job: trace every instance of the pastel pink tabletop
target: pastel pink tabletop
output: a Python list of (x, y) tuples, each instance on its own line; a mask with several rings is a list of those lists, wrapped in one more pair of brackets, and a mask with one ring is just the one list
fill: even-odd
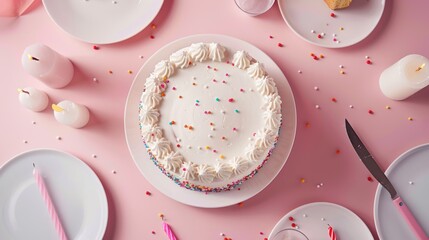
[[(373, 215), (373, 202), (377, 183), (368, 181), (369, 173), (357, 157), (348, 140), (344, 126), (344, 118), (348, 118), (384, 170), (398, 155), (415, 146), (429, 142), (428, 128), (429, 116), (429, 89), (425, 89), (405, 101), (393, 101), (383, 96), (378, 86), (379, 74), (403, 56), (413, 53), (429, 56), (429, 32), (427, 28), (429, 3), (425, 0), (407, 1), (386, 0), (386, 8), (379, 25), (369, 37), (356, 45), (342, 49), (327, 49), (311, 45), (295, 35), (283, 20), (276, 3), (266, 14), (252, 18), (238, 9), (233, 0), (213, 1), (188, 0), (184, 1), (166, 0), (159, 14), (153, 22), (157, 28), (149, 27), (131, 39), (116, 44), (102, 45), (96, 51), (91, 44), (78, 41), (61, 30), (49, 17), (40, 2), (34, 7), (18, 18), (0, 18), (0, 64), (2, 72), (0, 138), (0, 165), (20, 152), (41, 148), (54, 148), (69, 152), (86, 162), (99, 175), (108, 195), (110, 215), (105, 239), (166, 239), (158, 214), (163, 213), (179, 239), (222, 239), (220, 232), (233, 239), (264, 239), (281, 217), (294, 208), (307, 203), (321, 201), (333, 202), (349, 208), (362, 218), (376, 237)], [(202, 209), (181, 204), (163, 195), (143, 177), (132, 160), (125, 141), (123, 116), (126, 97), (134, 77), (144, 62), (161, 47), (176, 39), (199, 33), (225, 34), (248, 41), (267, 53), (280, 67), (286, 76), (295, 95), (298, 117), (297, 135), (290, 157), (277, 178), (263, 191), (242, 204), (218, 209)], [(37, 42), (45, 44), (72, 60), (76, 69), (72, 83), (63, 89), (51, 89), (27, 74), (21, 66), (21, 55), (25, 47)], [(56, 122), (50, 109), (35, 114), (19, 105), (16, 88), (28, 86), (39, 88), (48, 94), (52, 103), (67, 99), (86, 105), (91, 111), (90, 124), (81, 129), (73, 129)], [(310, 52), (326, 56), (317, 62), (311, 58)], [(370, 56), (373, 64), (367, 65), (365, 56)], [(345, 74), (340, 74), (339, 65), (343, 65)], [(324, 187), (316, 188), (321, 182)], [(306, 183), (299, 183), (302, 177)]]

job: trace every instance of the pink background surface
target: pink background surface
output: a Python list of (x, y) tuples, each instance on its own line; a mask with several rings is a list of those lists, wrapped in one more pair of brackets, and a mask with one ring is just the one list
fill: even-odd
[[(310, 202), (327, 201), (343, 205), (359, 215), (376, 236), (373, 217), (373, 201), (377, 183), (366, 181), (369, 174), (358, 159), (347, 138), (344, 126), (344, 117), (349, 119), (384, 170), (398, 155), (414, 146), (429, 142), (428, 128), (429, 114), (429, 88), (404, 101), (392, 101), (383, 96), (378, 87), (378, 77), (383, 70), (407, 54), (416, 53), (429, 57), (428, 4), (426, 0), (406, 1), (386, 1), (386, 8), (380, 23), (372, 34), (359, 44), (343, 49), (329, 49), (313, 46), (297, 37), (282, 19), (277, 4), (265, 14), (253, 18), (240, 11), (232, 0), (214, 1), (189, 0), (183, 1), (166, 0), (159, 14), (155, 19), (156, 30), (149, 27), (131, 39), (116, 44), (102, 45), (98, 51), (92, 50), (92, 45), (75, 40), (56, 26), (39, 3), (19, 18), (0, 18), (0, 68), (2, 73), (0, 139), (0, 165), (18, 153), (37, 148), (54, 148), (72, 153), (90, 165), (102, 181), (108, 195), (110, 215), (105, 239), (165, 239), (158, 214), (163, 212), (180, 239), (223, 239), (221, 232), (234, 239), (264, 239), (282, 216), (294, 208)], [(289, 159), (277, 178), (263, 191), (243, 204), (219, 209), (203, 209), (186, 206), (162, 195), (145, 180), (135, 165), (128, 151), (123, 130), (123, 114), (126, 97), (135, 74), (149, 56), (162, 46), (176, 39), (199, 33), (213, 33), (229, 35), (252, 43), (272, 57), (284, 72), (294, 92), (298, 111), (298, 123), (296, 141)], [(44, 43), (71, 59), (75, 65), (76, 73), (72, 83), (63, 89), (50, 89), (24, 72), (20, 62), (20, 56), (26, 46), (37, 42)], [(92, 113), (89, 125), (82, 129), (72, 129), (56, 122), (50, 109), (37, 114), (19, 106), (16, 88), (31, 86), (47, 91), (52, 102), (68, 99), (87, 105)], [(324, 59), (316, 62), (309, 56), (310, 52), (325, 55)], [(372, 57), (373, 65), (365, 64), (365, 55)], [(339, 64), (344, 65), (345, 75), (339, 74)], [(306, 184), (299, 183), (300, 178), (306, 178)], [(278, 41), (284, 44), (283, 49), (277, 46)], [(315, 187), (320, 183), (325, 184), (321, 189)], [(98, 84), (92, 81), (93, 77), (99, 79)], [(147, 196), (145, 191), (150, 191), (153, 195)], [(368, 114), (369, 109), (374, 111), (373, 115)], [(386, 105), (392, 106), (390, 110), (385, 109)], [(335, 96), (337, 103), (330, 101)], [(321, 109), (314, 109), (317, 103)], [(320, 91), (313, 90), (316, 85)]]

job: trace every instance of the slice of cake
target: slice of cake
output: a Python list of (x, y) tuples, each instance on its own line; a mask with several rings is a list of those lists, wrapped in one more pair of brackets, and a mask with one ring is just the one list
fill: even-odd
[(334, 10), (339, 9), (346, 8), (351, 4), (352, 0), (324, 0), (326, 4), (327, 4), (330, 9)]
[(171, 54), (168, 59), (162, 61), (154, 66), (154, 70), (146, 80), (145, 90), (142, 94), (139, 109), (139, 121), (143, 142), (152, 160), (162, 173), (181, 186), (193, 190), (207, 192), (219, 192), (231, 189), (254, 176), (269, 158), (276, 144), (282, 119), (281, 110), (282, 102), (275, 83), (265, 70), (264, 66), (244, 51), (232, 51), (217, 43), (195, 43)]

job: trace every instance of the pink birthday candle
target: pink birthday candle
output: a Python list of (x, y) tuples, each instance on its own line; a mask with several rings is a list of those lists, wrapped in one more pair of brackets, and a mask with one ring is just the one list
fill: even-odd
[(177, 239), (170, 226), (165, 222), (163, 217), (161, 217), (162, 219), (162, 223), (163, 229), (167, 236), (168, 236), (169, 240), (177, 240)]
[(51, 199), (48, 191), (42, 177), (39, 172), (35, 167), (35, 165), (33, 162), (33, 167), (34, 167), (33, 171), (33, 175), (35, 179), (37, 185), (39, 189), (43, 199), (48, 209), (49, 214), (54, 224), (56, 230), (59, 236), (60, 240), (67, 240), (67, 237), (63, 228)]

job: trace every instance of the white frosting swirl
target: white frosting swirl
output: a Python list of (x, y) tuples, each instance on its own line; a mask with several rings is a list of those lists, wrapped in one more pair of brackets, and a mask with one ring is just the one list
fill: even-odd
[(164, 158), (158, 159), (159, 161), (165, 169), (171, 172), (177, 172), (180, 168), (181, 167), (184, 160), (183, 156), (180, 153), (172, 151), (173, 152), (168, 153)]
[(219, 162), (219, 160), (213, 167), (217, 178), (221, 180), (225, 180), (229, 179), (233, 172), (232, 173), (232, 169), (230, 165), (223, 162)]
[(205, 61), (208, 57), (209, 55), (209, 51), (207, 46), (203, 43), (193, 43), (189, 48), (189, 52), (194, 61), (201, 62)]
[(174, 53), (170, 56), (170, 62), (171, 62), (177, 67), (182, 69), (187, 68), (190, 64), (192, 60), (191, 56), (190, 55), (187, 51), (182, 50)]
[(255, 78), (259, 78), (264, 76), (266, 72), (265, 73), (265, 69), (262, 63), (256, 62), (252, 64), (251, 64), (247, 70), (247, 74), (248, 73), (250, 77)]
[(152, 74), (146, 79), (145, 86), (145, 91), (147, 91), (157, 93), (161, 93), (165, 91), (167, 86), (167, 84), (163, 82), (164, 81), (157, 76), (153, 74)]
[(249, 164), (248, 161), (241, 157), (234, 157), (229, 163), (232, 169), (234, 174), (239, 175), (243, 173), (249, 168)]
[(225, 56), (225, 48), (219, 44), (217, 43), (210, 43), (209, 46), (209, 57), (212, 61), (216, 61), (221, 62)]
[(152, 153), (156, 157), (160, 159), (164, 158), (167, 154), (171, 152), (171, 147), (170, 143), (167, 139), (163, 138), (158, 138), (160, 139), (155, 139), (155, 141), (147, 143)]
[(195, 168), (195, 164), (189, 161), (184, 161), (180, 169), (180, 174), (181, 178), (185, 179), (186, 180), (190, 180), (195, 179), (196, 170)]
[(156, 124), (152, 125), (143, 125), (141, 129), (141, 131), (143, 138), (145, 142), (151, 142), (156, 140), (157, 139), (162, 138), (163, 135), (162, 128), (160, 127)]
[(237, 51), (233, 56), (233, 62), (234, 66), (235, 66), (241, 69), (245, 69), (249, 67), (251, 58), (247, 53), (248, 52), (242, 51)]
[(140, 122), (146, 125), (151, 125), (157, 122), (158, 122), (160, 114), (158, 109), (156, 108), (151, 108), (147, 106), (143, 106), (140, 110), (140, 115), (139, 113), (140, 118)]
[(273, 131), (265, 129), (266, 130), (260, 130), (256, 133), (255, 138), (255, 142), (256, 146), (265, 149), (269, 149), (267, 148), (272, 147), (275, 141), (276, 135)]
[(263, 155), (265, 151), (260, 147), (254, 145), (250, 145), (246, 148), (245, 153), (245, 155), (248, 160), (252, 162), (256, 162), (261, 160), (264, 156), (265, 155)]
[(141, 97), (141, 99), (142, 103), (149, 108), (155, 108), (161, 102), (162, 98), (160, 94), (158, 93), (148, 91), (144, 91)]
[(277, 131), (280, 126), (281, 120), (281, 114), (278, 113), (270, 110), (263, 112), (263, 118), (265, 122), (265, 125), (268, 130)]
[(204, 164), (200, 164), (196, 169), (198, 179), (202, 182), (206, 183), (210, 183), (213, 182), (214, 179), (216, 174), (212, 166), (211, 166)]
[(281, 109), (281, 106), (282, 102), (280, 96), (276, 93), (275, 93), (268, 95), (264, 96), (263, 105), (263, 109), (265, 110), (269, 110), (275, 112), (280, 113)]
[(174, 72), (174, 64), (166, 60), (162, 60), (162, 61), (155, 65), (154, 74), (159, 77), (163, 79), (163, 80), (169, 78)]
[(264, 76), (255, 80), (257, 81), (255, 82), (257, 90), (264, 96), (269, 95), (275, 93), (277, 93), (277, 89), (274, 81), (271, 77), (267, 76)]

